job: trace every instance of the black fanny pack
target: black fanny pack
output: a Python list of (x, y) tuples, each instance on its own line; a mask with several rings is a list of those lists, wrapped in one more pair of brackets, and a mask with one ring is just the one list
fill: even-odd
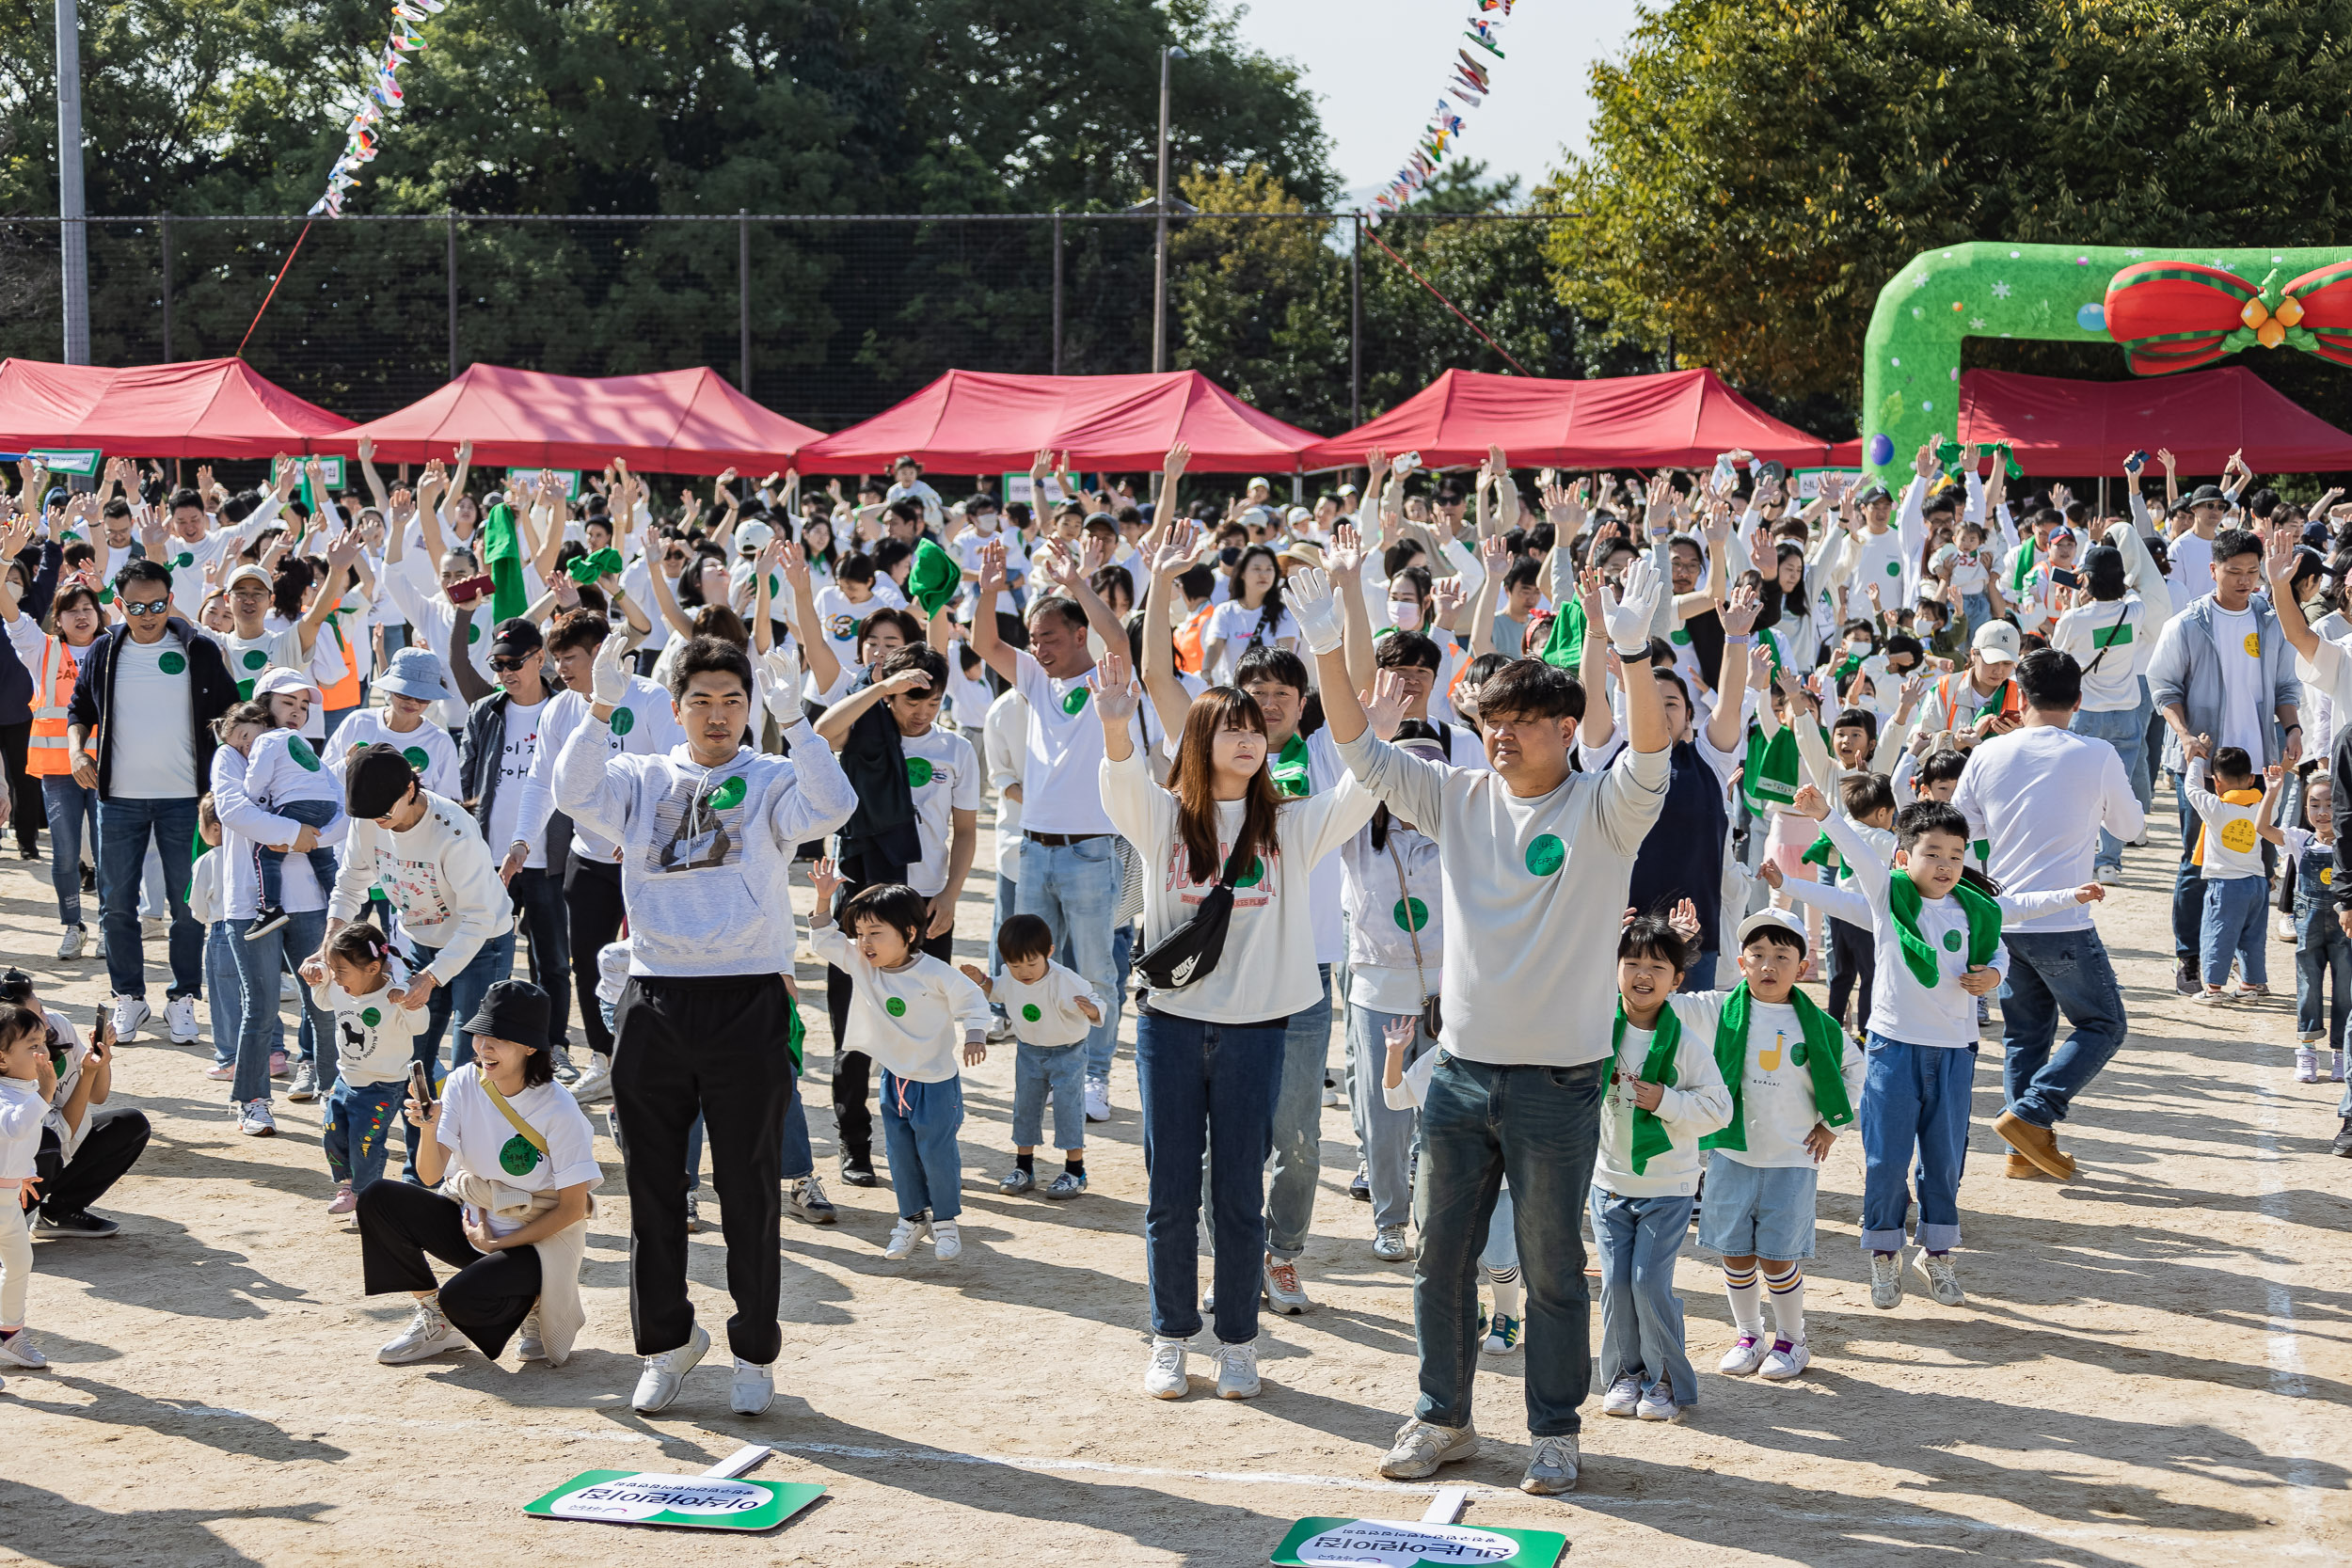
[(1230, 856), (1218, 881), (1202, 898), (1188, 920), (1134, 959), (1134, 969), (1150, 990), (1177, 990), (1199, 981), (1213, 972), (1220, 960), (1230, 927), (1233, 899), (1232, 882), (1237, 868)]

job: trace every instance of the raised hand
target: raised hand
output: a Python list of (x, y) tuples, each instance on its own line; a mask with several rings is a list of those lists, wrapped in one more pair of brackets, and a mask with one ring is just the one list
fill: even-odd
[(993, 596), (1005, 591), (1008, 585), (1005, 545), (1000, 535), (986, 542), (981, 546), (977, 590), (983, 606)]
[(836, 860), (821, 857), (811, 863), (810, 877), (815, 897), (815, 911), (819, 917), (828, 917), (834, 893), (843, 883)]
[(1653, 563), (1646, 557), (1638, 557), (1626, 568), (1618, 602), (1605, 609), (1606, 623), (1613, 644), (1622, 657), (1630, 657), (1646, 650), (1659, 602), (1665, 586)]
[(1760, 612), (1760, 591), (1756, 585), (1743, 585), (1734, 590), (1728, 601), (1721, 607), (1718, 613), (1724, 633), (1729, 636), (1743, 636), (1751, 631)]
[(622, 663), (629, 640), (626, 632), (615, 630), (609, 634), (595, 657), (592, 667), (593, 703), (598, 705), (616, 707), (624, 704), (628, 692), (628, 676)]
[(1322, 568), (1306, 567), (1292, 573), (1286, 580), (1284, 602), (1293, 614), (1311, 651), (1320, 656), (1339, 648), (1343, 639), (1340, 608), (1327, 575)]
[(1325, 552), (1326, 569), (1334, 584), (1353, 584), (1359, 580), (1363, 556), (1359, 530), (1352, 523), (1343, 522), (1336, 525), (1332, 532), (1329, 548)]
[(1458, 577), (1448, 577), (1433, 580), (1426, 607), (1428, 619), (1432, 625), (1448, 631), (1453, 631), (1459, 611), (1468, 600)]
[(1181, 479), (1186, 468), (1191, 454), (1188, 444), (1180, 440), (1171, 447), (1166, 455), (1163, 467), (1163, 498), (1171, 496), (1173, 488)]
[(1105, 655), (1087, 676), (1086, 681), (1101, 721), (1106, 730), (1121, 727), (1132, 721), (1139, 706), (1142, 691), (1134, 677), (1131, 663), (1124, 654), (1114, 652)]
[(1359, 701), (1375, 737), (1384, 740), (1392, 739), (1406, 715), (1410, 698), (1402, 674), (1396, 670), (1381, 670), (1376, 673), (1371, 692), (1359, 693)]
[(1808, 784), (1796, 792), (1789, 808), (1798, 815), (1818, 821), (1826, 820), (1829, 815), (1828, 802), (1820, 788)]

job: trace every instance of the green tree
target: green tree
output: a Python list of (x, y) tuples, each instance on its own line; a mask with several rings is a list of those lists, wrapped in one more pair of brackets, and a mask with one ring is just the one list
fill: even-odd
[[(1653, 349), (1672, 339), (1682, 363), (1709, 363), (1734, 381), (1788, 397), (1858, 398), (1862, 340), (1879, 288), (1918, 251), (1969, 238), (2194, 248), (2221, 243), (2337, 244), (2352, 241), (2352, 217), (2334, 196), (2332, 175), (2352, 158), (2352, 4), (2338, 0), (1674, 0), (1644, 17), (1622, 59), (1595, 67), (1590, 153), (1570, 159), (1557, 178), (1559, 205), (1580, 214), (1554, 227), (1549, 245), (1562, 296)], [(1971, 343), (1969, 363), (2113, 378), (2125, 373), (2120, 354), (2062, 344)], [(2352, 388), (2308, 356), (2280, 354), (2246, 361), (2307, 401), (2352, 404)]]

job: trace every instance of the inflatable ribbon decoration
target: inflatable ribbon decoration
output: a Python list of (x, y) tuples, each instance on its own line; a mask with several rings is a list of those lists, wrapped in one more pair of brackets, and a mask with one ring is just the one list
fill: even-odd
[(394, 0), (390, 31), (380, 55), (373, 59), (373, 80), (348, 122), (345, 148), (331, 169), (326, 191), (308, 215), (341, 216), (345, 194), (358, 183), (360, 169), (378, 153), (384, 119), (400, 108), (405, 99), (396, 75), (408, 55), (425, 49), (425, 40), (418, 29), (430, 16), (444, 11), (448, 0)]
[[(1454, 103), (1475, 108), (1484, 102), (1491, 87), (1488, 64), (1468, 47), (1458, 47), (1444, 95), (1438, 100), (1418, 141), (1391, 183), (1373, 199), (1374, 222), (1406, 203), (1433, 178), (1452, 145), (1467, 127)], [(1466, 21), (1463, 38), (1494, 59), (1505, 57), (1497, 40), (1502, 22), (1509, 17), (1514, 0), (1472, 0), (1472, 11)]]
[(2179, 261), (2153, 261), (2124, 267), (2112, 277), (2104, 301), (2108, 334), (2124, 348), (2130, 369), (2140, 375), (2165, 374), (2201, 367), (2247, 348), (2289, 346), (2352, 367), (2352, 261), (2340, 261), (2310, 271), (2281, 285), (2275, 267), (2258, 286), (2220, 268)]

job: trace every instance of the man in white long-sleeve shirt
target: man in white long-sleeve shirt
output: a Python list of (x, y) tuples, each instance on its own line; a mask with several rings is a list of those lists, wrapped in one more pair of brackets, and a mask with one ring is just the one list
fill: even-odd
[(644, 1414), (666, 1408), (711, 1342), (687, 1300), (686, 1152), (689, 1132), (699, 1114), (707, 1132), (726, 1244), (735, 1413), (756, 1416), (771, 1402), (777, 1352), (783, 1124), (796, 1084), (787, 1041), (794, 1005), (782, 976), (794, 963), (788, 869), (797, 847), (846, 823), (856, 799), (834, 754), (800, 713), (798, 659), (784, 652), (768, 655), (769, 701), (792, 756), (763, 755), (743, 744), (753, 715), (754, 674), (745, 650), (714, 638), (692, 639), (671, 672), (670, 693), (685, 739), (660, 755), (614, 754), (611, 724), (631, 693), (616, 632), (594, 657), (591, 708), (558, 752), (554, 796), (580, 831), (618, 847), (630, 928), (630, 979), (614, 1013), (613, 1086), (621, 1133), (629, 1149), (632, 1331), (644, 1365), (632, 1403)]
[[(1544, 1496), (1572, 1489), (1581, 1465), (1579, 1405), (1589, 1391), (1592, 1354), (1581, 1215), (1592, 1175), (1613, 1044), (1611, 1009), (1618, 925), (1636, 855), (1661, 811), (1669, 784), (1671, 740), (1658, 682), (1645, 675), (1664, 582), (1644, 559), (1628, 567), (1622, 599), (1605, 606), (1606, 627), (1625, 669), (1627, 751), (1602, 774), (1572, 773), (1569, 755), (1587, 694), (1565, 673), (1535, 659), (1515, 660), (1481, 688), (1480, 713), (1490, 773), (1412, 757), (1375, 737), (1345, 670), (1337, 610), (1318, 572), (1295, 575), (1286, 597), (1317, 657), (1329, 733), (1356, 777), (1440, 846), (1445, 907), (1443, 1058), (1432, 1075), (1422, 1112), (1415, 1311), (1421, 1397), (1379, 1469), (1391, 1479), (1418, 1479), (1479, 1451), (1470, 1408), (1478, 1351), (1474, 1308), (1479, 1250), (1504, 1178), (1513, 1195), (1527, 1295), (1525, 1400), (1534, 1451), (1521, 1488)], [(1384, 672), (1374, 688), (1381, 719), (1402, 715), (1395, 674)]]

